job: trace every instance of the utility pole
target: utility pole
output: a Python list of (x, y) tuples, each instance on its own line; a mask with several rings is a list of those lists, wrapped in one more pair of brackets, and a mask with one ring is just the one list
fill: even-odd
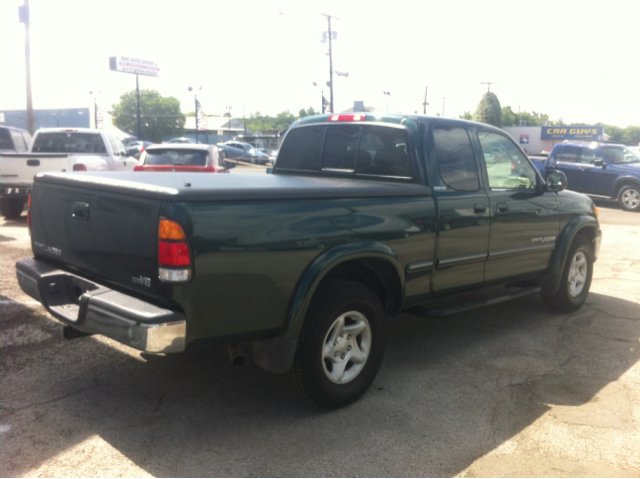
[(446, 97), (443, 97), (443, 100), (442, 115), (440, 116), (444, 117), (445, 105), (445, 103)]
[(136, 74), (136, 86), (137, 108), (137, 132), (138, 140), (142, 142), (141, 125), (141, 105), (140, 94), (138, 74)]
[(490, 92), (490, 88), (491, 84), (498, 84), (495, 82), (481, 82), (481, 84), (486, 84), (488, 85), (488, 89), (487, 92)]
[(423, 114), (426, 115), (426, 109), (429, 104), (427, 101), (427, 95), (428, 87), (429, 86), (425, 87), (425, 96), (423, 104)]
[(331, 113), (335, 113), (334, 106), (333, 74), (332, 53), (332, 40), (331, 19), (335, 18), (339, 20), (339, 18), (326, 14), (321, 14), (326, 17), (328, 21), (328, 30), (329, 52), (330, 68), (329, 72), (330, 102)]
[(26, 77), (27, 110), (27, 129), (32, 136), (35, 130), (34, 121), (34, 116), (32, 96), (30, 57), (30, 11), (29, 0), (24, 0), (24, 4), (19, 7), (19, 22), (25, 24), (25, 55)]

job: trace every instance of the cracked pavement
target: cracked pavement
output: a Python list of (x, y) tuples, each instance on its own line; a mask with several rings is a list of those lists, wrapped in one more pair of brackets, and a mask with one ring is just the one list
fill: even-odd
[(611, 202), (599, 202), (603, 243), (586, 306), (572, 314), (550, 314), (536, 295), (442, 319), (421, 319), (406, 315), (390, 325), (386, 357), (378, 377), (368, 393), (352, 406), (330, 413), (309, 408), (290, 392), (283, 378), (253, 366), (231, 367), (225, 347), (170, 356), (141, 353), (99, 336), (66, 341), (62, 338), (61, 326), (19, 289), (15, 277), (14, 261), (31, 255), (25, 220), (0, 222), (0, 475), (12, 477), (360, 476), (557, 477), (640, 477), (640, 349), (640, 215), (623, 212)]

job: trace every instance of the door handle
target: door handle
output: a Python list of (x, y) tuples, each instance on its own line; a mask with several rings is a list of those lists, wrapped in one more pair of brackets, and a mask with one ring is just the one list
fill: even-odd
[(504, 213), (508, 211), (508, 207), (507, 203), (502, 202), (497, 204), (497, 211), (500, 213)]
[(486, 205), (478, 203), (476, 204), (474, 204), (474, 213), (476, 214), (480, 214), (485, 213), (487, 208)]

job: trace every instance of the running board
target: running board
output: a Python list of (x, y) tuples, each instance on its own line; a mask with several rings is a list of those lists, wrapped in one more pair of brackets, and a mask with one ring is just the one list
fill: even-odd
[(502, 303), (517, 298), (540, 292), (541, 288), (537, 286), (522, 288), (514, 288), (514, 290), (504, 295), (481, 301), (470, 302), (464, 303), (457, 307), (441, 309), (432, 309), (422, 306), (415, 306), (402, 311), (416, 316), (431, 318), (438, 318), (451, 316), (463, 312), (483, 307)]

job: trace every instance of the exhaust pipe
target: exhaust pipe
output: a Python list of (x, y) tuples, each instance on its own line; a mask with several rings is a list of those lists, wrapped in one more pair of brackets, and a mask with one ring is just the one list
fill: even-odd
[(233, 345), (229, 344), (231, 345), (227, 345), (228, 350), (231, 361), (233, 366), (243, 366), (245, 363), (245, 357), (243, 351), (239, 345)]

